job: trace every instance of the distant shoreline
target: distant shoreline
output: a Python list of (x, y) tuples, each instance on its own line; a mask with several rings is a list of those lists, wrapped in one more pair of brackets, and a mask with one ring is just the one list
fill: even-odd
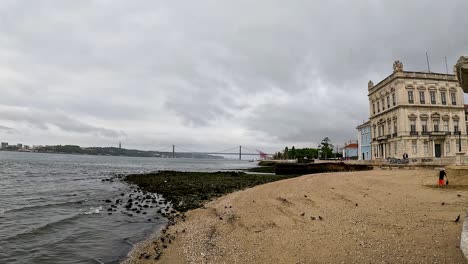
[[(78, 155), (99, 156), (103, 156), (126, 157), (131, 157), (154, 158), (174, 158), (168, 155), (163, 155), (165, 152), (148, 151), (134, 150), (120, 149), (127, 151), (134, 151), (144, 153), (140, 155), (136, 154), (130, 154), (106, 153), (108, 154), (98, 153), (76, 152), (45, 151), (41, 151), (33, 150), (35, 151), (21, 150), (12, 150), (0, 149), (0, 151), (6, 152), (21, 153), (31, 153), (54, 154)], [(193, 155), (189, 153), (176, 153), (176, 158), (183, 158), (206, 159), (216, 159), (220, 160), (225, 158), (213, 155), (205, 154), (195, 154)], [(150, 153), (160, 153), (161, 155), (150, 155)], [(99, 148), (102, 149), (119, 149), (117, 148)], [(172, 155), (172, 153), (169, 154)]]

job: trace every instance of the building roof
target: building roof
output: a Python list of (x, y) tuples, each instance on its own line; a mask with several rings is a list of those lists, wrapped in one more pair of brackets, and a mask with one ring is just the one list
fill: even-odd
[(400, 78), (423, 79), (427, 79), (443, 81), (447, 81), (456, 82), (458, 87), (459, 84), (454, 74), (449, 74), (430, 72), (405, 71), (398, 71), (394, 72), (378, 83), (374, 85), (368, 89), (368, 95), (371, 95), (381, 87), (385, 85), (395, 79)]
[(356, 127), (356, 129), (360, 129), (364, 127), (370, 126), (370, 120), (367, 121), (360, 125)]
[(358, 144), (356, 143), (351, 143), (347, 145), (346, 144), (344, 148), (349, 148), (347, 149), (352, 148), (358, 148)]

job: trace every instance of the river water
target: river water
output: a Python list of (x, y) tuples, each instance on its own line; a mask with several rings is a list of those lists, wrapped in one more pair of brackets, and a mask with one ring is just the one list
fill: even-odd
[(143, 214), (133, 214), (133, 216), (123, 213), (116, 200), (128, 197), (129, 193), (133, 192), (128, 185), (117, 180), (113, 182), (103, 181), (117, 174), (148, 172), (160, 170), (203, 171), (233, 170), (252, 167), (252, 163), (234, 160), (180, 159), (145, 158), (50, 154), (7, 152), (0, 152), (0, 263), (120, 263), (136, 243), (143, 240), (155, 230), (165, 225), (166, 220), (157, 213), (158, 207), (150, 208)]

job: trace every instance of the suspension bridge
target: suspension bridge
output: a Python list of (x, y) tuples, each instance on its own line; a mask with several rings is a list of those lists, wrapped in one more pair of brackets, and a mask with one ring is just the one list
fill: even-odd
[[(260, 159), (267, 159), (272, 154), (268, 154), (260, 150), (254, 149), (256, 150), (243, 146), (237, 146), (227, 149), (218, 151), (206, 152), (194, 151), (175, 145), (170, 145), (172, 146), (167, 146), (160, 148), (154, 151), (161, 152), (169, 152), (172, 147), (172, 158), (176, 158), (176, 153), (193, 154), (219, 155), (238, 155), (239, 160), (241, 160), (243, 156), (259, 156)], [(249, 152), (242, 152), (246, 150)]]

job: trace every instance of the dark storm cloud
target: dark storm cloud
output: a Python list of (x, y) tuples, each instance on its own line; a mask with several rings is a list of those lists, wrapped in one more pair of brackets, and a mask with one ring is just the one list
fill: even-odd
[(432, 71), (445, 72), (444, 56), (448, 59), (449, 72), (459, 55), (468, 54), (468, 38), (464, 25), (468, 25), (468, 2), (464, 0), (436, 1), (300, 1), (286, 2), (277, 0), (241, 1), (72, 1), (10, 1), (0, 2), (0, 105), (7, 107), (25, 107), (38, 113), (0, 114), (0, 120), (7, 120), (10, 127), (15, 128), (15, 123), (25, 122), (35, 127), (51, 131), (51, 125), (70, 135), (50, 135), (68, 140), (76, 134), (93, 134), (103, 139), (125, 137), (135, 145), (183, 142), (201, 146), (239, 144), (265, 146), (276, 149), (292, 142), (305, 145), (316, 143), (326, 136), (338, 143), (355, 138), (355, 127), (368, 117), (367, 80), (377, 82), (391, 73), (393, 60), (402, 60), (406, 70), (426, 70), (425, 51), (429, 52)]

